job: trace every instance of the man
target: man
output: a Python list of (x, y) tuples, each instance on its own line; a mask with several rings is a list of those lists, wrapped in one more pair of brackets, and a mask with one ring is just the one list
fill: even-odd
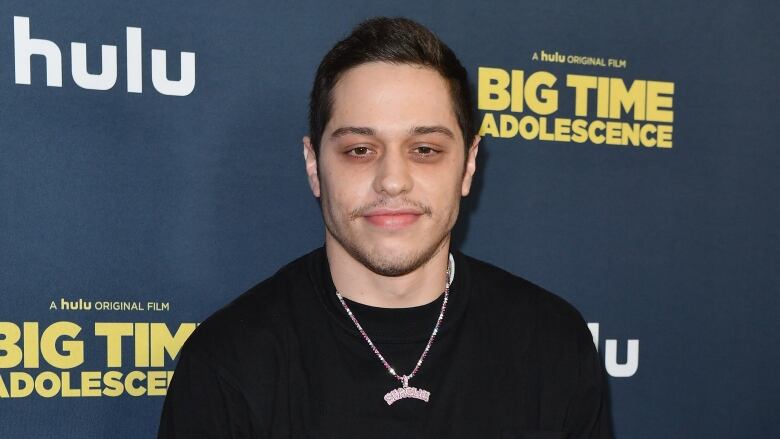
[(452, 52), (427, 29), (409, 20), (378, 18), (364, 22), (328, 53), (317, 70), (310, 106), (310, 136), (303, 139), (306, 170), (312, 192), (319, 200), (326, 229), (324, 246), (296, 260), (203, 322), (184, 347), (163, 410), (158, 438), (361, 438), (365, 437), (496, 438), (611, 438), (602, 369), (589, 332), (578, 312), (561, 299), (501, 269), (469, 257), (450, 247), (450, 232), (457, 219), (460, 198), (469, 195), (478, 149), (466, 72)]

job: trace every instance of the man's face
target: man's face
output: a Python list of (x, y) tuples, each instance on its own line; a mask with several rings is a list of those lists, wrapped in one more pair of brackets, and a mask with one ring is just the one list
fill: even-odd
[(466, 153), (447, 84), (442, 76), (434, 70), (416, 65), (400, 65), (378, 62), (359, 65), (343, 73), (333, 90), (332, 115), (324, 130), (319, 151), (319, 168), (308, 138), (303, 139), (310, 185), (315, 196), (320, 197), (327, 245), (340, 245), (355, 259), (374, 272), (386, 276), (399, 276), (413, 271), (425, 263), (440, 249), (447, 249), (450, 232), (456, 221), (461, 197), (468, 194), (471, 184), (478, 144), (478, 137)]

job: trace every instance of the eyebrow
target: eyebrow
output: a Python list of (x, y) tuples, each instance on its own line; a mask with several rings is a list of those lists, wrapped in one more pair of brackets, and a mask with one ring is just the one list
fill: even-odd
[(416, 135), (433, 134), (435, 133), (442, 134), (452, 139), (456, 138), (451, 130), (443, 126), (419, 126), (417, 127), (413, 127), (410, 131), (411, 133)]
[[(410, 134), (416, 135), (433, 134), (438, 133), (453, 139), (455, 138), (454, 133), (449, 129), (443, 126), (437, 125), (435, 126), (421, 126), (413, 127), (409, 130)], [(333, 131), (330, 137), (335, 138), (350, 134), (353, 134), (367, 136), (374, 136), (376, 133), (374, 129), (367, 127), (358, 127), (348, 126), (346, 127), (341, 127)]]
[(334, 138), (350, 134), (353, 134), (367, 136), (374, 136), (375, 132), (372, 128), (366, 127), (353, 127), (342, 127), (337, 129), (332, 133), (330, 137)]

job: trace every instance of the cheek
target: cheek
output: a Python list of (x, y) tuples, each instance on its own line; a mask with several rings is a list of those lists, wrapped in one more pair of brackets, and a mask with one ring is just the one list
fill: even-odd
[(419, 186), (427, 188), (422, 196), (422, 200), (426, 200), (431, 203), (432, 208), (439, 221), (444, 222), (450, 222), (453, 215), (457, 215), (460, 200), (461, 188), (461, 177), (451, 174), (443, 172), (431, 178), (427, 178), (423, 181), (418, 182)]
[(320, 177), (322, 197), (326, 199), (331, 211), (338, 216), (346, 215), (358, 206), (362, 199), (361, 194), (361, 186), (360, 182), (356, 181), (347, 173), (329, 172)]
[(442, 199), (447, 199), (451, 198), (453, 192), (460, 192), (462, 180), (462, 173), (460, 167), (453, 164), (452, 166), (441, 167), (433, 172), (429, 170), (420, 174), (420, 182), (422, 187), (430, 188), (429, 192), (437, 194), (436, 197)]

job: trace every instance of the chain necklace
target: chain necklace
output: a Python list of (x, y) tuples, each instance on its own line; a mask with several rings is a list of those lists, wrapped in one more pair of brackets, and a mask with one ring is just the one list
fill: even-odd
[(392, 376), (397, 379), (402, 383), (402, 387), (394, 389), (385, 394), (384, 399), (388, 405), (392, 405), (395, 401), (406, 398), (413, 398), (428, 402), (430, 397), (429, 391), (409, 386), (409, 380), (414, 377), (417, 373), (427, 355), (432, 344), (438, 332), (440, 326), (443, 319), (448, 299), (449, 288), (454, 278), (454, 259), (451, 253), (449, 255), (448, 267), (446, 271), (446, 277), (443, 304), (434, 328), (425, 348), (411, 373), (407, 375), (398, 375), (394, 369), (386, 360), (371, 340), (354, 315), (344, 300), (340, 292), (336, 291), (336, 295), (347, 313), (363, 337), (389, 373)]

